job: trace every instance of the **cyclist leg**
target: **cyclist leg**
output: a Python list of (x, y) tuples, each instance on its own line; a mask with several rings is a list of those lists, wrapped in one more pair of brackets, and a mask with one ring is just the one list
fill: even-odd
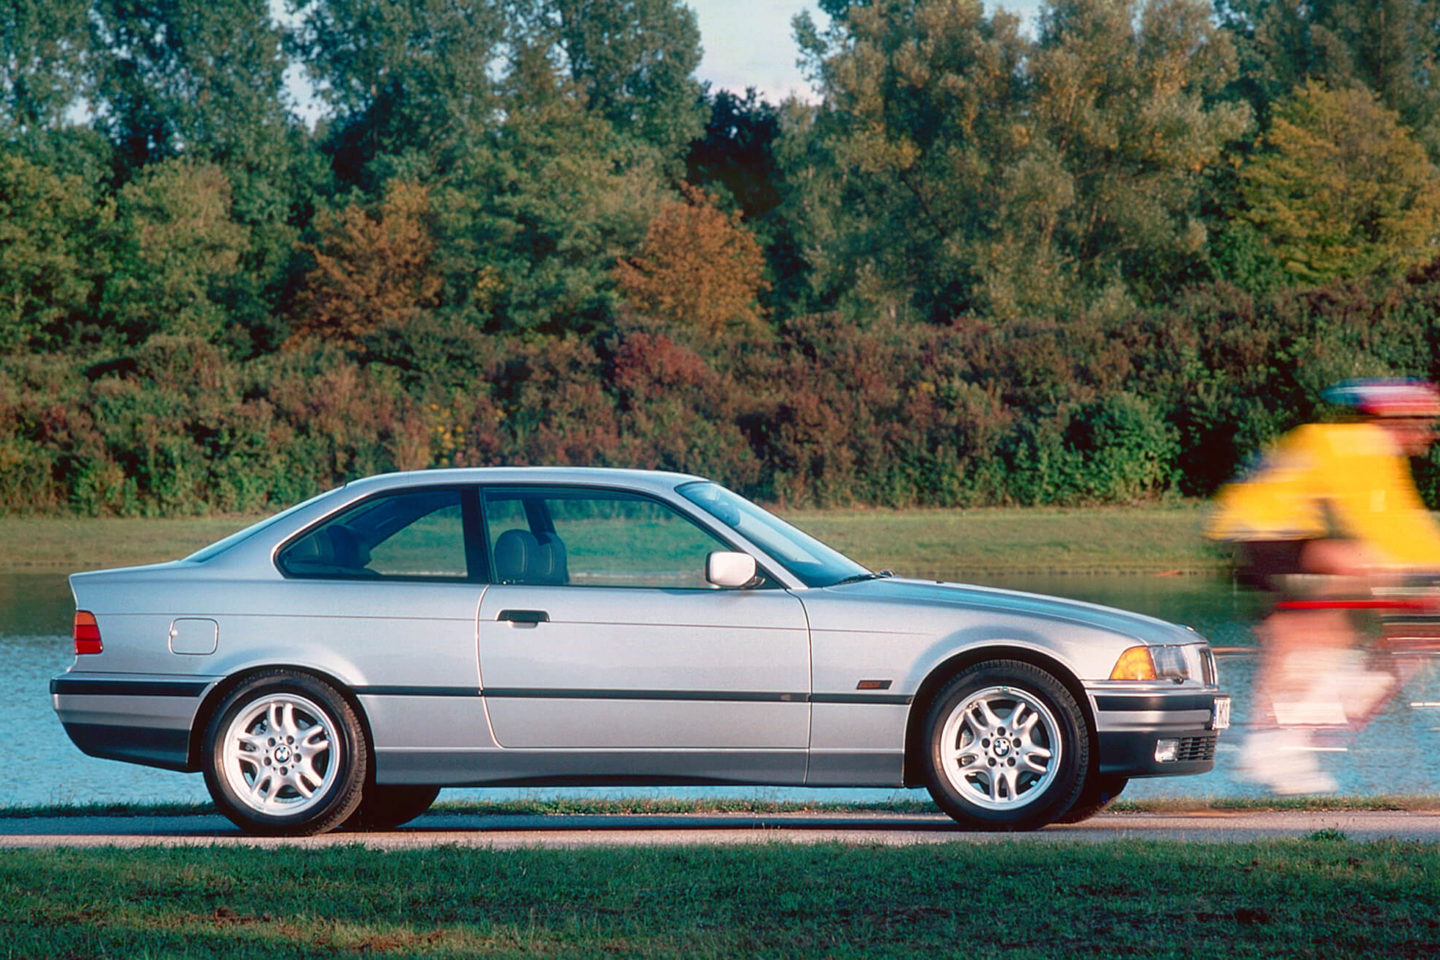
[[(1345, 712), (1339, 684), (1357, 637), (1345, 609), (1273, 609), (1256, 628), (1261, 650), (1254, 691), (1252, 729), (1242, 748), (1240, 776), (1263, 784), (1275, 793), (1314, 793), (1334, 791), (1336, 782), (1321, 770), (1311, 740), (1318, 727), (1345, 724)], [(1364, 552), (1347, 541), (1313, 540), (1309, 541), (1264, 541), (1244, 545), (1241, 567), (1251, 580), (1271, 594), (1276, 603), (1295, 597), (1339, 597), (1358, 589), (1366, 566)]]

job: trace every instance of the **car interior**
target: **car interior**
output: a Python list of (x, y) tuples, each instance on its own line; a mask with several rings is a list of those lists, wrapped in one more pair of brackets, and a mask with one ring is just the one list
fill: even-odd
[(530, 531), (516, 528), (503, 531), (496, 540), (494, 550), (495, 578), (497, 582), (509, 584), (562, 585), (569, 582), (566, 549), (558, 535), (552, 532), (535, 534)]

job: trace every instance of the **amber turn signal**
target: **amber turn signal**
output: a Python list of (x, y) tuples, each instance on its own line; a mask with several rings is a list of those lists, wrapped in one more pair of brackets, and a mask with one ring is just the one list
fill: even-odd
[(1115, 680), (1149, 681), (1157, 678), (1154, 662), (1149, 648), (1145, 646), (1136, 646), (1125, 650), (1118, 659), (1108, 679)]

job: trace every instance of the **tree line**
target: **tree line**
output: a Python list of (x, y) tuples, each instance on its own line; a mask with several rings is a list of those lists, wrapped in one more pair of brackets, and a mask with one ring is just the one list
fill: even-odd
[[(140, 514), (267, 510), (368, 472), (450, 465), (557, 463), (654, 467), (704, 473), (768, 501), (908, 505), (1107, 503), (1210, 493), (1278, 432), (1316, 413), (1320, 388), (1351, 375), (1440, 376), (1440, 0), (1052, 0), (1031, 24), (975, 0), (822, 0), (793, 27), (815, 102), (711, 90), (694, 78), (702, 47), (694, 12), (677, 0), (295, 0), (275, 19), (266, 0), (12, 0), (0, 10), (0, 510)], [(294, 94), (297, 71), (316, 94), (320, 119), (307, 124)], [(1440, 472), (1427, 463), (1420, 472), (1426, 495), (1440, 493)]]

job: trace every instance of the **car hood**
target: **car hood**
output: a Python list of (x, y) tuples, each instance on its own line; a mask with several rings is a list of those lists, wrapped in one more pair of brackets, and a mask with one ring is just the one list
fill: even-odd
[(1074, 623), (1130, 637), (1150, 644), (1203, 643), (1205, 638), (1192, 629), (1154, 617), (1093, 603), (1005, 589), (954, 583), (886, 577), (825, 588), (829, 592), (871, 601), (892, 602), (908, 605), (921, 604), (937, 608), (952, 607)]

